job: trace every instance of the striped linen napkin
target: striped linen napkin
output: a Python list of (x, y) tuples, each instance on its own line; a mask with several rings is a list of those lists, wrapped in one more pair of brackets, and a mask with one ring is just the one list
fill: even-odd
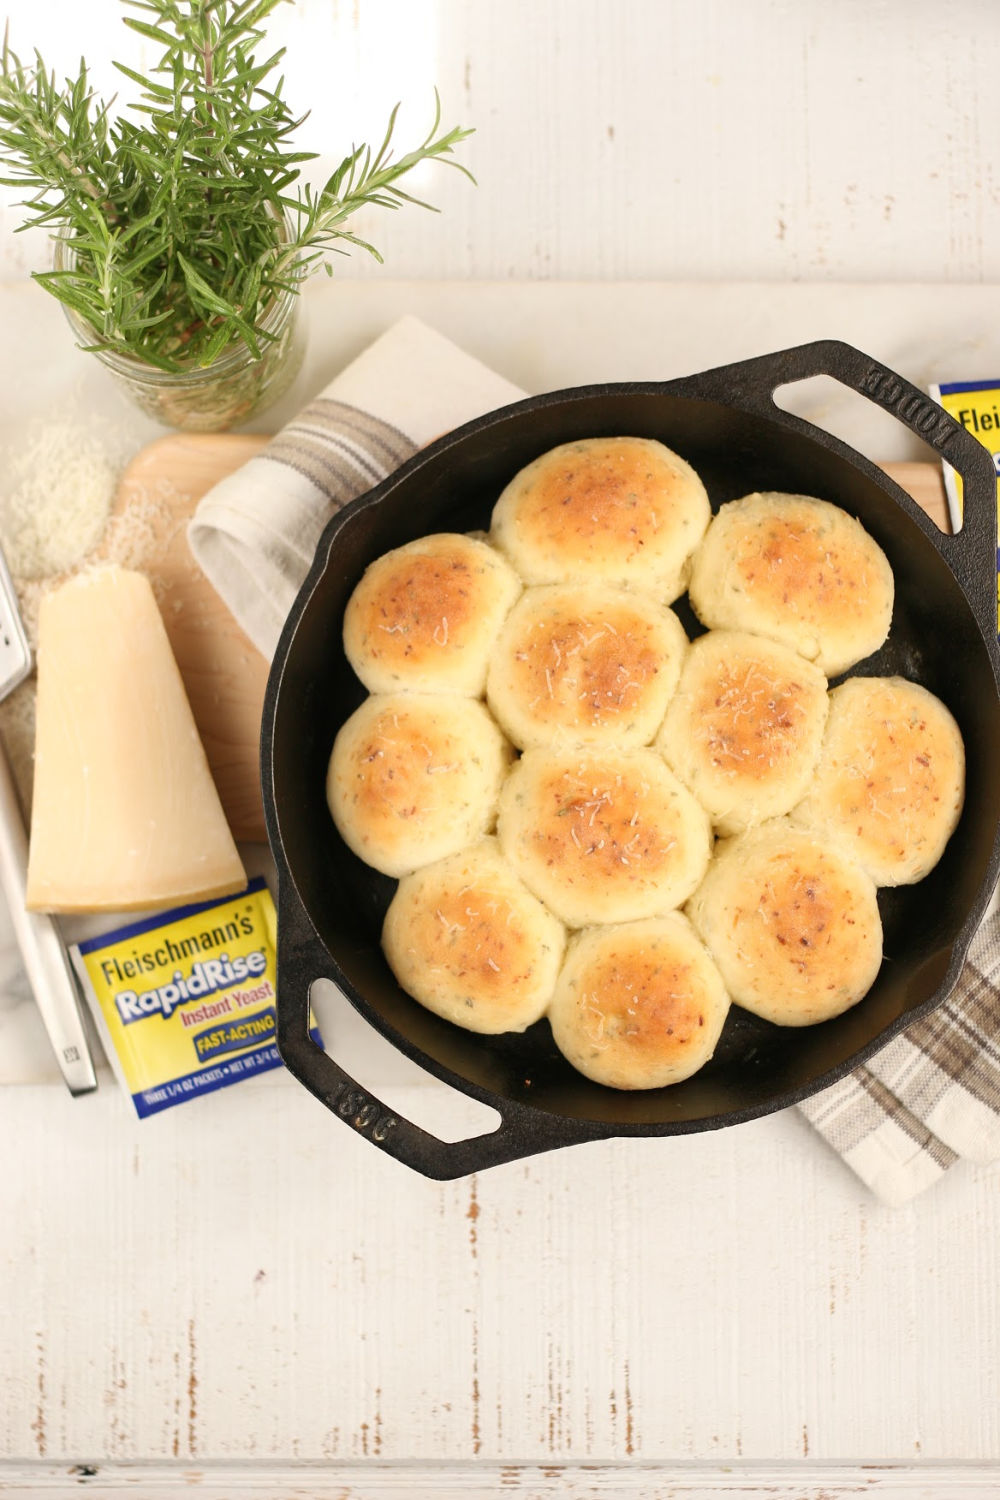
[[(273, 654), (285, 616), (310, 565), (323, 527), (344, 504), (373, 486), (430, 440), (478, 415), (521, 398), (525, 394), (416, 319), (401, 319), (350, 365), (255, 458), (203, 496), (188, 530), (190, 545), (199, 564), (249, 636), (267, 658)], [(929, 1186), (960, 1158), (983, 1163), (1000, 1156), (1000, 915), (993, 914), (981, 928), (956, 990), (944, 1005), (912, 1027), (844, 1081), (801, 1105), (801, 1112), (855, 1173), (887, 1204), (901, 1204)]]
[(212, 488), (202, 499), (188, 528), (188, 540), (197, 562), (253, 642), (269, 660), (273, 655), (284, 621), (312, 561), (322, 531), (332, 516), (350, 500), (371, 488), (428, 442), (473, 418), (522, 398), (526, 394), (414, 317), (404, 317), (336, 377), (257, 457)]

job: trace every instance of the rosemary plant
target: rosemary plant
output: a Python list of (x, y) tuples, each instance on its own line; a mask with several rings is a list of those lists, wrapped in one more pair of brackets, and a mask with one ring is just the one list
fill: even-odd
[(119, 62), (115, 66), (142, 90), (132, 116), (111, 116), (113, 101), (98, 100), (89, 85), (86, 62), (61, 87), (36, 51), (33, 63), (23, 64), (4, 39), (0, 77), (0, 145), (8, 173), (0, 182), (29, 190), (26, 225), (50, 225), (66, 250), (63, 268), (37, 273), (35, 278), (93, 331), (91, 348), (141, 360), (169, 374), (203, 368), (240, 342), (259, 360), (273, 335), (261, 322), (281, 295), (296, 292), (331, 252), (360, 247), (381, 260), (377, 250), (345, 227), (362, 206), (430, 205), (405, 193), (399, 181), (421, 161), (438, 160), (470, 175), (451, 153), (472, 132), (460, 127), (441, 133), (439, 102), (430, 132), (416, 148), (396, 158), (391, 150), (398, 105), (377, 150), (365, 145), (353, 149), (319, 191), (299, 183), (301, 165), (318, 154), (297, 149), (291, 141), (300, 123), (282, 96), (283, 79), (273, 77), (285, 49), (259, 59), (255, 50), (265, 37), (261, 25), (280, 0), (122, 0), (141, 15), (124, 16), (125, 25), (164, 47), (162, 57), (148, 78)]

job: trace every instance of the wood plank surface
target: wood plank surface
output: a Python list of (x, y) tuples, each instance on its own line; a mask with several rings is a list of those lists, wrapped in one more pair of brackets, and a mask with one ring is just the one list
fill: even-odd
[[(274, 1073), (140, 1123), (106, 1077), (96, 1095), (73, 1101), (56, 1082), (2, 1090), (8, 1163), (0, 1184), (0, 1280), (8, 1291), (0, 1324), (0, 1492), (92, 1493), (339, 1496), (344, 1500), (455, 1494), (714, 1495), (939, 1500), (1000, 1494), (1000, 1167), (961, 1162), (936, 1187), (900, 1210), (883, 1209), (793, 1110), (728, 1131), (668, 1140), (610, 1141), (507, 1165), (460, 1184), (426, 1183), (378, 1153), (285, 1075)], [(989, 375), (1000, 367), (998, 288), (770, 285), (751, 288), (399, 283), (314, 285), (310, 360), (300, 390), (266, 420), (278, 425), (401, 313), (416, 313), (528, 390), (599, 380), (668, 378), (836, 331), (916, 381)], [(9, 433), (40, 394), (62, 397), (86, 359), (67, 349), (59, 309), (28, 287), (5, 302)], [(408, 1061), (377, 1036), (343, 1058), (362, 1086), (434, 1131), (429, 1104), (449, 1091), (428, 1075), (400, 1082)], [(872, 405), (857, 398), (856, 425), (840, 434), (866, 454), (917, 458), (909, 433), (868, 429)], [(134, 450), (151, 437), (90, 368), (87, 399), (125, 429)], [(325, 1040), (339, 1056), (357, 1014), (334, 1012)]]
[(203, 1463), (5, 1464), (0, 1460), (0, 1494), (10, 1500), (22, 1496), (64, 1494), (67, 1479), (88, 1500), (114, 1500), (126, 1493), (148, 1500), (185, 1496), (192, 1500), (365, 1500), (550, 1500), (860, 1500), (996, 1500), (1000, 1490), (1000, 1466), (958, 1463), (946, 1465), (811, 1465), (803, 1461), (781, 1464), (530, 1464), (464, 1463), (424, 1465), (391, 1463), (275, 1465), (261, 1461), (250, 1465)]
[[(259, 733), (268, 666), (199, 569), (187, 543), (186, 526), (200, 498), (215, 483), (245, 463), (266, 445), (266, 435), (172, 435), (160, 438), (141, 450), (122, 477), (104, 554), (121, 553), (125, 536), (131, 565), (140, 567), (151, 579), (228, 820), (238, 841), (264, 842), (265, 836), (259, 777)], [(923, 461), (888, 464), (885, 469), (946, 530), (947, 524), (943, 484), (938, 466)]]
[[(442, 213), (365, 211), (349, 226), (380, 249), (385, 266), (360, 253), (336, 261), (337, 281), (404, 279), (716, 279), (974, 282), (1000, 280), (1000, 194), (996, 190), (997, 80), (1000, 69), (1000, 26), (991, 0), (905, 6), (902, 0), (832, 4), (827, 0), (729, 0), (683, 5), (653, 0), (573, 0), (304, 0), (278, 6), (267, 19), (268, 52), (285, 44), (286, 94), (295, 112), (311, 112), (298, 140), (325, 156), (305, 169), (321, 184), (353, 142), (381, 140), (389, 110), (403, 100), (396, 141), (403, 151), (426, 133), (439, 87), (446, 127), (460, 123), (477, 130), (459, 153), (481, 186), (429, 164), (409, 181)], [(97, 92), (109, 97), (123, 87), (112, 58), (142, 70), (157, 61), (157, 42), (125, 30), (113, 0), (6, 0), (12, 46), (23, 56), (35, 45), (60, 74), (86, 55)], [(0, 267), (8, 277), (50, 263), (48, 229), (16, 235), (25, 214), (10, 188), (0, 204)]]
[[(154, 1462), (197, 1472), (201, 1464), (399, 1464), (436, 1464), (759, 1465), (942, 1464), (1000, 1463), (1000, 1238), (993, 1232), (1000, 1168), (960, 1165), (903, 1211), (881, 1207), (792, 1110), (728, 1130), (669, 1139), (611, 1140), (510, 1164), (457, 1183), (428, 1182), (381, 1154), (285, 1075), (269, 1075), (142, 1122), (112, 1086), (79, 1101), (57, 1087), (4, 1091), (11, 1164), (2, 1193), (2, 1261), (17, 1290), (0, 1319), (0, 1458), (49, 1464)], [(413, 1119), (431, 1083), (381, 1090), (392, 1108)], [(378, 1500), (360, 1474), (344, 1500)]]

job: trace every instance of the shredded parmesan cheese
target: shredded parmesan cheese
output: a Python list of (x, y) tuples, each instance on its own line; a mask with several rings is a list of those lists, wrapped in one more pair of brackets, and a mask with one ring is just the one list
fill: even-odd
[(64, 412), (52, 419), (36, 418), (27, 427), (23, 442), (2, 452), (4, 483), (0, 503), (0, 537), (13, 575), (33, 581), (75, 568), (99, 542), (105, 530), (125, 457), (108, 424), (97, 425), (91, 417), (85, 423)]

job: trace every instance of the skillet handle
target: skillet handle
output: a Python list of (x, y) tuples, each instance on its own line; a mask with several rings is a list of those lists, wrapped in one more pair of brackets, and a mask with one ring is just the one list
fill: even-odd
[(495, 1131), (458, 1142), (445, 1142), (397, 1114), (354, 1080), (333, 1058), (319, 1048), (310, 1036), (310, 988), (317, 978), (325, 977), (337, 982), (329, 970), (329, 957), (292, 887), (284, 889), (279, 881), (278, 920), (278, 1050), (286, 1066), (328, 1109), (385, 1153), (430, 1179), (451, 1180), (512, 1160), (588, 1140), (603, 1138), (612, 1132), (580, 1122), (550, 1116), (506, 1100), (503, 1104), (501, 1124)]
[[(828, 375), (888, 411), (950, 463), (963, 480), (963, 526), (955, 536), (935, 534), (935, 539), (969, 596), (985, 636), (995, 642), (997, 634), (997, 476), (990, 452), (932, 398), (870, 356), (841, 341), (823, 340), (711, 370), (683, 383), (693, 393), (722, 399), (790, 427), (816, 435), (816, 427), (776, 407), (772, 394), (780, 386), (819, 375)], [(821, 430), (824, 443), (849, 455), (856, 464), (858, 456)]]

